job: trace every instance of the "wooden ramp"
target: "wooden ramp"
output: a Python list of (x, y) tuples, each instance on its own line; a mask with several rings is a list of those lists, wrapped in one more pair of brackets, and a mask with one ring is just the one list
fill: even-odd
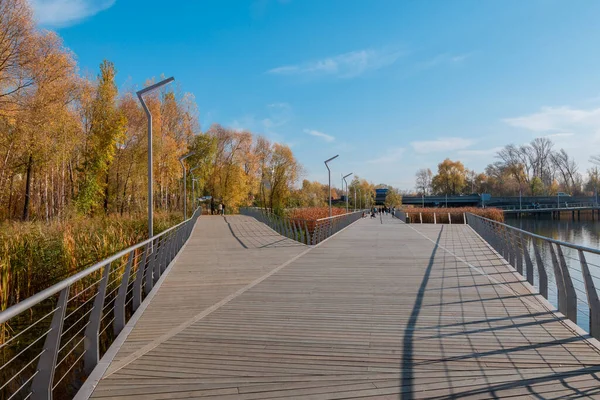
[(390, 217), (363, 219), (316, 248), (293, 243), (245, 217), (201, 218), (190, 242), (92, 394), (93, 399), (327, 399), (467, 399), (512, 398), (551, 399), (600, 398), (600, 357), (598, 343), (554, 311), (542, 297), (532, 293), (528, 285), (466, 225), (406, 225)]

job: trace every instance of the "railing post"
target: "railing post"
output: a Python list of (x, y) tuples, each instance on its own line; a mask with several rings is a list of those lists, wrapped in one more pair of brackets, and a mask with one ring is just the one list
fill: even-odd
[(306, 245), (310, 245), (311, 243), (311, 236), (308, 227), (307, 222), (308, 221), (304, 220), (304, 225)]
[(160, 255), (163, 250), (165, 242), (164, 241), (164, 235), (158, 238), (157, 239), (157, 244), (153, 259), (154, 259), (153, 268), (154, 273), (153, 274), (153, 284), (157, 284), (156, 283), (160, 277), (161, 273), (161, 269), (160, 262), (161, 262)]
[(527, 244), (527, 242), (522, 233), (519, 233), (519, 238), (521, 247), (525, 261), (526, 269), (526, 278), (528, 282), (532, 285), (534, 284), (533, 271), (533, 265)]
[(434, 211), (433, 216), (433, 220), (435, 225), (437, 223), (436, 220), (436, 214)]
[(145, 286), (145, 290), (146, 294), (150, 293), (153, 287), (154, 280), (153, 279), (153, 273), (154, 269), (155, 257), (157, 250), (157, 239), (155, 239), (150, 242), (149, 252), (147, 252), (147, 256), (148, 262), (146, 267)]
[(523, 256), (522, 252), (524, 251), (521, 247), (521, 242), (518, 237), (516, 233), (509, 229), (510, 232), (511, 242), (513, 250), (513, 256), (515, 260), (517, 272), (523, 276)]
[(131, 269), (132, 267), (135, 250), (130, 252), (126, 266), (123, 274), (121, 280), (116, 299), (115, 298), (114, 315), (115, 319), (114, 321), (113, 330), (116, 337), (121, 331), (124, 327), (126, 322), (125, 313), (125, 308), (127, 291)]
[(422, 214), (420, 211), (419, 215), (420, 219), (420, 223), (423, 224)]
[(548, 299), (548, 278), (544, 263), (539, 250), (536, 239), (532, 239), (532, 243), (534, 250), (538, 272), (538, 280), (539, 280), (538, 284), (540, 293), (544, 298)]
[(583, 250), (578, 250), (580, 262), (582, 270), (582, 275), (584, 280), (588, 302), (590, 310), (590, 319), (589, 323), (590, 333), (595, 339), (600, 339), (600, 300), (591, 275), (588, 266)]
[(100, 281), (98, 291), (94, 301), (93, 308), (90, 314), (88, 325), (85, 330), (84, 345), (85, 352), (84, 359), (84, 370), (88, 375), (95, 368), (99, 360), (99, 332), (105, 298), (109, 275), (111, 267), (111, 263), (108, 263), (104, 268), (102, 280)]
[(60, 344), (63, 326), (67, 305), (69, 293), (69, 287), (67, 287), (60, 292), (56, 310), (54, 312), (50, 326), (50, 330), (45, 339), (43, 351), (37, 365), (37, 375), (33, 378), (31, 387), (32, 393), (31, 398), (35, 400), (45, 400), (52, 399), (52, 388)]
[(147, 243), (144, 247), (139, 259), (137, 268), (136, 273), (133, 290), (133, 295), (132, 306), (134, 313), (138, 308), (142, 301), (142, 293), (143, 277), (146, 270), (147, 256), (150, 247), (150, 243)]
[(552, 243), (548, 242), (550, 248), (550, 252), (554, 271), (555, 279), (557, 285), (558, 307), (559, 311), (568, 317), (567, 315), (566, 290), (562, 273), (562, 269), (560, 265), (554, 249)]
[(451, 215), (448, 211), (448, 217), (449, 225), (453, 224), (452, 223), (451, 219)]
[(557, 244), (557, 248), (558, 256), (562, 272), (563, 281), (565, 286), (566, 300), (566, 305), (567, 309), (566, 314), (569, 319), (576, 323), (577, 321), (577, 299), (576, 294), (570, 273), (566, 263), (564, 255), (561, 246)]

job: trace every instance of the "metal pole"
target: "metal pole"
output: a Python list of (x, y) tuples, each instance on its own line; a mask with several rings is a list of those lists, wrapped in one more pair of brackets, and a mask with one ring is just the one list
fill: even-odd
[(186, 169), (185, 167), (184, 160), (189, 157), (195, 154), (193, 153), (195, 152), (191, 152), (179, 158), (183, 171), (183, 204), (184, 222), (187, 218), (187, 184), (186, 186), (187, 180)]
[(346, 184), (346, 213), (348, 213), (349, 205), (348, 201), (349, 193), (348, 188), (348, 184), (346, 180), (346, 178), (352, 175), (354, 173), (350, 173), (342, 177), (342, 190), (343, 188), (344, 181)]
[(356, 187), (354, 187), (354, 196), (353, 200), (354, 204), (354, 210), (356, 213), (357, 208), (356, 207)]
[(519, 209), (522, 210), (522, 191), (520, 188), (519, 195)]
[(445, 198), (446, 205), (446, 209), (448, 207), (448, 203), (447, 205), (448, 199), (448, 194), (446, 194), (446, 200)]
[(149, 238), (153, 237), (153, 161), (152, 152), (153, 154), (152, 137), (152, 116), (143, 98), (143, 95), (152, 91), (175, 80), (171, 77), (141, 90), (136, 93), (141, 104), (147, 116), (148, 122), (147, 132), (148, 140), (148, 230)]
[(424, 208), (424, 193), (422, 193), (422, 208)]
[(337, 155), (329, 159), (324, 162), (327, 168), (328, 172), (328, 179), (329, 185), (328, 183), (329, 190), (328, 194), (329, 202), (329, 216), (331, 219), (332, 215), (332, 209), (331, 190), (331, 172), (327, 162), (329, 162), (338, 157), (340, 155)]

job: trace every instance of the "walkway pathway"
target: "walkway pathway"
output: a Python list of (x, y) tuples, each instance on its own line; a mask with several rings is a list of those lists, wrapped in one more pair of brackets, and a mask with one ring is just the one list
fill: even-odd
[(583, 336), (578, 328), (557, 314), (468, 227), (463, 225), (406, 225), (393, 218), (363, 219), (317, 247), (302, 246), (279, 236), (246, 217), (200, 218), (194, 235), (91, 397), (99, 399), (184, 399), (191, 398), (254, 399), (294, 398), (319, 399), (369, 398), (375, 399), (526, 398), (600, 398), (600, 353), (597, 341)]

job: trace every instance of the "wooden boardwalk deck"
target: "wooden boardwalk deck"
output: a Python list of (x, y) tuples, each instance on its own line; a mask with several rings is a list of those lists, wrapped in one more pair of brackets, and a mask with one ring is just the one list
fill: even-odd
[(394, 219), (363, 219), (317, 247), (307, 247), (282, 238), (247, 217), (200, 218), (194, 235), (91, 395), (95, 399), (278, 399), (382, 399), (521, 398), (544, 399), (600, 398), (600, 351), (597, 343), (556, 312), (501, 260), (467, 225), (405, 225)]

